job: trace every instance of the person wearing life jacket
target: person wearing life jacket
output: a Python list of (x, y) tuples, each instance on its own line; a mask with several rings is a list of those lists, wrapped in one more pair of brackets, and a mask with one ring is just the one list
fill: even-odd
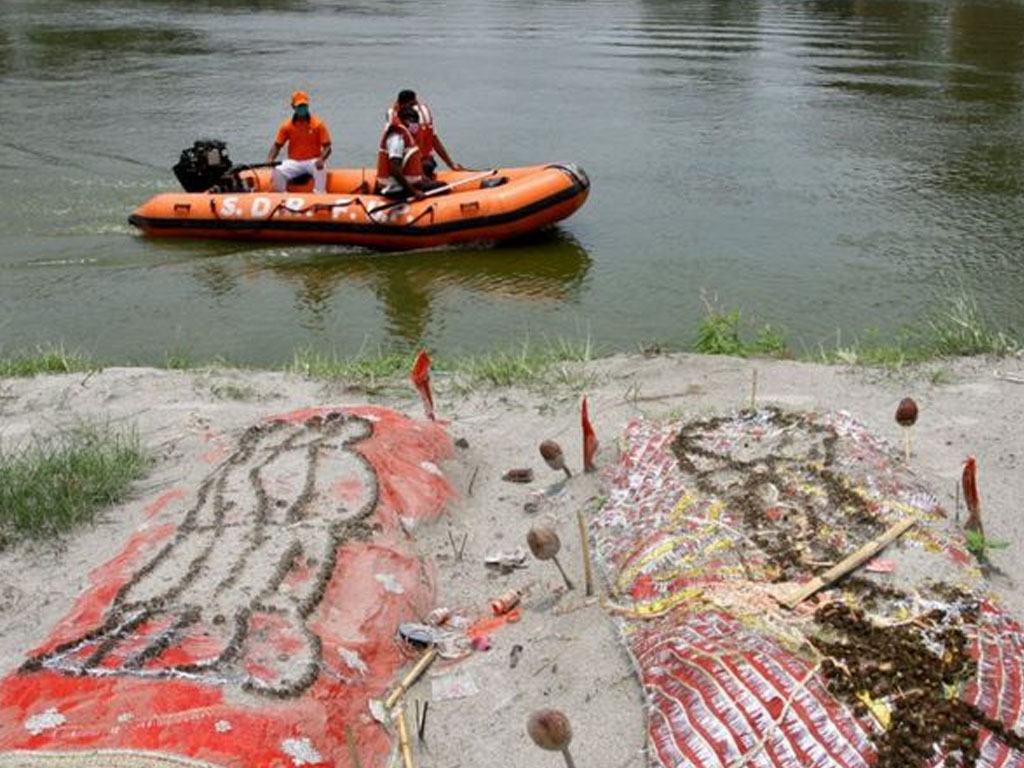
[(308, 174), (314, 178), (314, 192), (321, 193), (326, 192), (326, 161), (332, 150), (331, 137), (326, 123), (309, 110), (309, 95), (303, 91), (294, 91), (291, 101), (293, 115), (281, 124), (267, 158), (267, 163), (273, 163), (284, 144), (288, 145), (288, 158), (273, 169), (272, 176), (272, 189), (276, 192), (286, 191), (288, 181)]
[(416, 137), (420, 130), (418, 113), (412, 108), (407, 106), (399, 109), (393, 119), (385, 128), (379, 144), (376, 179), (378, 194), (390, 197), (399, 197), (408, 196), (420, 199), (424, 198), (423, 190), (426, 182), (424, 178), (422, 156)]
[(423, 159), (424, 176), (431, 179), (435, 177), (437, 161), (433, 154), (435, 150), (442, 160), (453, 170), (460, 171), (465, 169), (462, 165), (453, 161), (434, 127), (432, 113), (426, 103), (419, 100), (413, 90), (401, 90), (395, 102), (388, 110), (386, 116), (386, 123), (390, 125), (401, 108), (408, 106), (416, 110), (420, 129), (417, 140)]

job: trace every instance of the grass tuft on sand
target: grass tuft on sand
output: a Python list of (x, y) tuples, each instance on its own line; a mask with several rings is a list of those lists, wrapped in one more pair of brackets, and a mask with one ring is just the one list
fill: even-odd
[(374, 387), (380, 382), (389, 380), (401, 374), (407, 374), (411, 369), (416, 355), (415, 351), (395, 351), (379, 348), (375, 351), (369, 352), (362, 350), (355, 355), (342, 355), (336, 351), (324, 352), (311, 347), (301, 347), (294, 352), (292, 362), (285, 367), (285, 371), (316, 379), (331, 381), (341, 381)]
[[(435, 387), (449, 386), (457, 392), (464, 393), (480, 387), (525, 387), (552, 384), (579, 391), (595, 383), (593, 375), (585, 366), (594, 359), (593, 347), (589, 339), (578, 341), (565, 338), (558, 338), (535, 342), (527, 339), (517, 346), (482, 353), (452, 357), (434, 356), (432, 360), (432, 376)], [(407, 378), (415, 360), (416, 352), (379, 349), (369, 352), (363, 350), (353, 356), (340, 355), (337, 351), (325, 352), (306, 347), (297, 351), (285, 370), (316, 379), (345, 382), (372, 388)]]
[(7, 355), (0, 355), (0, 377), (31, 377), (38, 374), (84, 372), (97, 369), (99, 366), (88, 356), (78, 352), (69, 352), (60, 344), (39, 346), (34, 350)]
[[(904, 328), (890, 338), (877, 330), (870, 330), (848, 342), (837, 332), (834, 342), (819, 344), (817, 355), (806, 349), (800, 359), (830, 364), (840, 363), (873, 367), (891, 368), (937, 360), (982, 355), (1005, 357), (1020, 352), (1024, 346), (1011, 330), (998, 329), (990, 322), (974, 297), (962, 290), (951, 290), (939, 296), (914, 324)], [(746, 319), (740, 309), (724, 310), (715, 299), (702, 292), (705, 313), (699, 323), (691, 350), (699, 354), (739, 356), (793, 357), (785, 336), (776, 328), (768, 324), (757, 326)]]
[(728, 355), (742, 357), (758, 356), (763, 357), (787, 357), (791, 356), (787, 341), (781, 330), (768, 324), (755, 328), (753, 340), (747, 340), (744, 336), (745, 327), (741, 310), (737, 309), (727, 311), (721, 308), (716, 298), (702, 291), (701, 298), (705, 308), (705, 314), (699, 322), (692, 348), (694, 353), (713, 355)]
[(594, 384), (593, 374), (587, 371), (586, 364), (594, 360), (593, 347), (589, 338), (578, 341), (565, 338), (556, 338), (537, 343), (527, 339), (516, 347), (480, 354), (464, 356), (445, 363), (438, 368), (451, 370), (455, 375), (455, 387), (459, 390), (468, 391), (480, 386), (507, 387), (552, 384), (564, 386), (577, 391)]
[(929, 341), (926, 347), (926, 356), (954, 357), (959, 356), (988, 355), (1000, 357), (1016, 353), (1021, 349), (1021, 343), (1012, 334), (994, 328), (981, 310), (975, 298), (965, 293), (948, 297), (940, 303), (935, 305), (925, 318), (924, 325), (925, 336)]
[[(750, 357), (794, 358), (814, 362), (897, 369), (907, 365), (966, 356), (986, 355), (1004, 357), (1020, 353), (1024, 344), (1013, 329), (999, 329), (989, 321), (976, 299), (964, 290), (952, 290), (936, 300), (915, 323), (890, 336), (873, 329), (851, 339), (838, 332), (833, 340), (799, 345), (803, 351), (795, 355), (785, 334), (776, 326), (760, 322), (739, 308), (724, 309), (712, 295), (700, 294), (705, 310), (688, 350), (699, 354)], [(581, 339), (564, 337), (531, 339), (483, 353), (433, 356), (434, 385), (447, 386), (459, 394), (483, 387), (521, 387), (554, 386), (579, 392), (597, 384), (591, 363), (610, 350), (596, 351), (588, 335)], [(282, 370), (311, 378), (377, 389), (392, 387), (409, 375), (416, 353), (415, 348), (361, 348), (354, 356), (308, 346), (297, 348)], [(0, 378), (41, 374), (96, 370), (102, 366), (88, 357), (56, 345), (0, 357)], [(223, 359), (201, 362), (187, 348), (177, 347), (164, 355), (163, 368), (175, 370), (199, 370), (203, 368), (245, 368)], [(640, 351), (646, 356), (684, 351), (670, 343), (640, 344)], [(245, 400), (245, 392), (224, 392), (226, 396)]]
[(0, 446), (0, 546), (7, 540), (51, 537), (68, 531), (82, 523), (92, 521), (99, 510), (124, 499), (132, 482), (144, 475), (151, 463), (134, 429), (115, 429), (109, 426), (82, 423), (56, 436), (34, 438), (23, 445), (12, 448)]
[(820, 356), (821, 362), (871, 366), (896, 367), (933, 360), (967, 356), (985, 355), (1004, 357), (1018, 353), (1023, 347), (1012, 331), (995, 328), (982, 311), (976, 299), (964, 292), (947, 294), (936, 300), (918, 323), (903, 330), (894, 339), (883, 339), (879, 331), (870, 331), (862, 338), (844, 344), (838, 334), (834, 346), (821, 348)]

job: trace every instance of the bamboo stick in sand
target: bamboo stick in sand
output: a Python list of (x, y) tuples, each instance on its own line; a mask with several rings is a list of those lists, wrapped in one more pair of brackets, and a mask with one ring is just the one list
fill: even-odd
[(581, 544), (584, 570), (585, 588), (585, 594), (588, 598), (593, 595), (593, 581), (591, 560), (589, 546), (589, 542), (583, 510), (579, 509), (577, 512), (577, 517)]
[(800, 586), (791, 597), (780, 602), (791, 610), (804, 600), (819, 590), (829, 585), (866, 562), (905, 532), (916, 523), (916, 518), (909, 518), (901, 521), (892, 526), (881, 535), (870, 541), (819, 576)]

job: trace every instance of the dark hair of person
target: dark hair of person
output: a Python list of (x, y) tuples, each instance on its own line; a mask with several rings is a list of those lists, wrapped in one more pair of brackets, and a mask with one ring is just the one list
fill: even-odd
[(416, 110), (410, 106), (406, 106), (399, 109), (398, 115), (401, 120), (409, 122), (419, 122), (419, 116)]
[(410, 104), (416, 101), (416, 95), (414, 91), (406, 89), (399, 92), (397, 99), (397, 103), (400, 105)]

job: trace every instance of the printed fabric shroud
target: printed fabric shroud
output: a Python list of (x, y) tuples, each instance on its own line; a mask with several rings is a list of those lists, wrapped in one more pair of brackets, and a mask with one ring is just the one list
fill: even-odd
[[(609, 498), (590, 523), (597, 551), (611, 588), (609, 603), (650, 701), (648, 759), (650, 766), (716, 768), (857, 768), (871, 766), (1023, 766), (1024, 636), (1019, 625), (988, 597), (981, 572), (937, 501), (881, 443), (846, 414), (815, 415), (763, 410), (665, 425), (635, 421), (626, 431), (623, 456), (606, 478)], [(918, 522), (873, 562), (789, 612), (777, 601), (909, 515)]]

